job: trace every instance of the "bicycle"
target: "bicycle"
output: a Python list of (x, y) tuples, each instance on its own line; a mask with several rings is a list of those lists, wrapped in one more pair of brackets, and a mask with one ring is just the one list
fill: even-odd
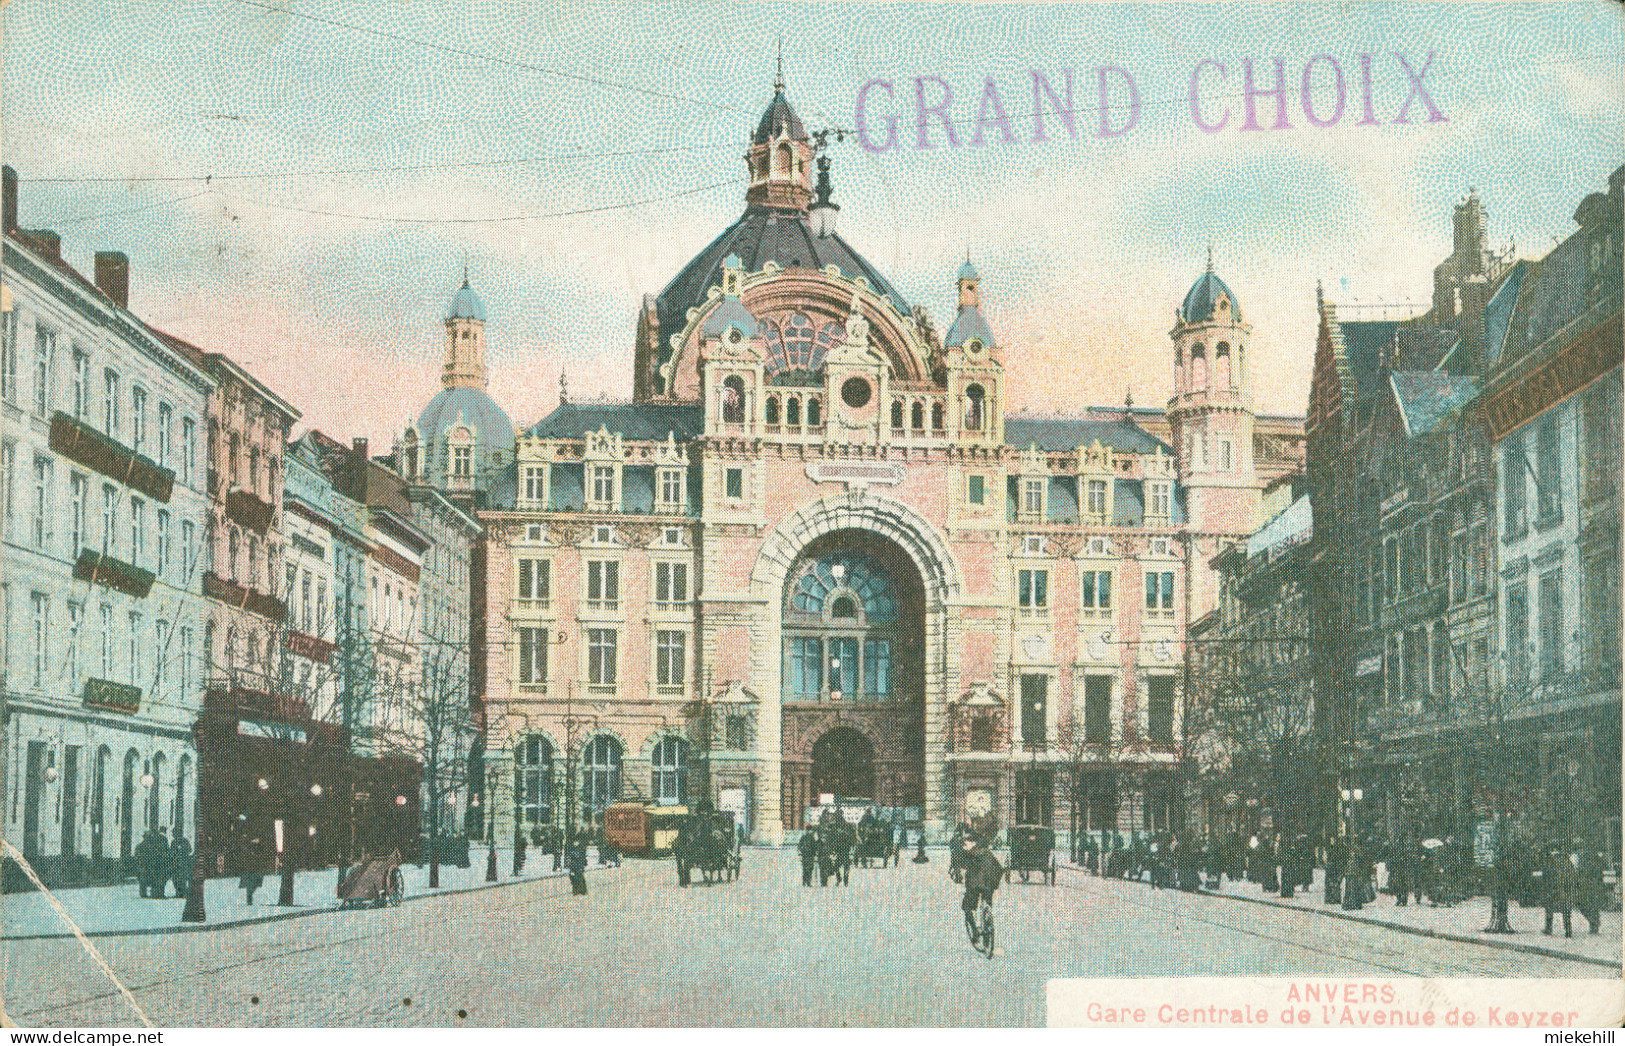
[(976, 912), (966, 912), (964, 916), (968, 935), (972, 946), (991, 960), (994, 953), (995, 929), (992, 908), (989, 898), (984, 895), (979, 900)]

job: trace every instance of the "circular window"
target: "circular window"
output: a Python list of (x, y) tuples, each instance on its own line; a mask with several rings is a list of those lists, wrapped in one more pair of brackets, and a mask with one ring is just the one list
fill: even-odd
[(841, 392), (843, 401), (851, 408), (861, 408), (869, 403), (871, 396), (871, 385), (865, 378), (855, 376), (850, 378), (843, 384)]

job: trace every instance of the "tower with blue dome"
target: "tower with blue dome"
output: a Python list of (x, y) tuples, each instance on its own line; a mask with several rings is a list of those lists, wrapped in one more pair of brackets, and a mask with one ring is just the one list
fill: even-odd
[(488, 395), (485, 350), (486, 309), (465, 275), (462, 284), (455, 293), (445, 315), (445, 358), (442, 373), (443, 388), (421, 411), (415, 423), (407, 426), (396, 449), (396, 464), (410, 481), (434, 486), (466, 504), (482, 507), (491, 504), (493, 489), (507, 478), (512, 460), (514, 433), (508, 414)]
[(1251, 327), (1243, 321), (1240, 301), (1214, 270), (1211, 247), (1205, 271), (1194, 281), (1177, 310), (1170, 336), (1174, 345), (1175, 382), (1166, 414), (1177, 455), (1180, 478), (1187, 491), (1191, 525), (1202, 532), (1248, 533), (1255, 527), (1260, 493), (1253, 460), (1254, 420), (1248, 349)]

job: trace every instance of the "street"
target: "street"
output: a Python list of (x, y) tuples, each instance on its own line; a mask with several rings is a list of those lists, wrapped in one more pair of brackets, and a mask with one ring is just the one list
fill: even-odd
[[(1063, 868), (1057, 887), (1013, 883), (997, 893), (998, 940), (1005, 952), (989, 961), (968, 948), (959, 911), (959, 889), (947, 878), (943, 851), (933, 851), (929, 865), (852, 870), (850, 887), (802, 888), (793, 851), (746, 849), (739, 882), (679, 889), (670, 862), (634, 862), (589, 874), (590, 896), (574, 899), (565, 880), (550, 879), (410, 901), (401, 908), (340, 912), (205, 932), (97, 938), (95, 945), (157, 1026), (226, 1025), (496, 1026), (509, 1025), (1042, 1025), (1046, 978), (1067, 976), (1238, 975), (1596, 977), (1599, 966), (1401, 933), (1300, 911), (1103, 880)], [(75, 940), (55, 939), (4, 942), (5, 1006), (20, 1025), (102, 1026), (135, 1024), (135, 1013)]]

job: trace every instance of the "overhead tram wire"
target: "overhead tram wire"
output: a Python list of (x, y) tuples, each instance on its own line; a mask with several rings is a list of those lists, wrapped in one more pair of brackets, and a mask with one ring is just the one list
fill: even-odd
[(420, 225), (470, 225), (497, 224), (578, 216), (621, 210), (697, 195), (723, 186), (742, 184), (745, 178), (735, 177), (679, 192), (610, 204), (561, 211), (474, 218), (421, 218), (398, 216), (351, 214), (277, 203), (228, 193), (217, 189), (212, 191), (225, 198), (255, 206), (345, 220)]
[(608, 159), (641, 156), (651, 156), (716, 149), (733, 149), (741, 147), (738, 140), (679, 146), (585, 152), (448, 163), (433, 163), (389, 166), (256, 172), (229, 174), (218, 173), (132, 176), (49, 176), (19, 178), (20, 182), (34, 184), (77, 184), (114, 183), (126, 184), (200, 182), (210, 185), (217, 182), (310, 177), (339, 177), (353, 175), (490, 168), (589, 159)]
[(402, 43), (406, 43), (447, 54), (470, 58), (562, 79), (639, 94), (644, 96), (680, 102), (705, 108), (750, 115), (746, 109), (727, 103), (712, 102), (601, 78), (582, 73), (567, 72), (469, 49), (438, 43), (357, 24), (306, 13), (258, 0), (237, 0), (239, 4)]
[(723, 186), (742, 184), (745, 178), (732, 178), (669, 194), (570, 210), (477, 218), (419, 218), (399, 216), (348, 214), (273, 202), (227, 192), (214, 188), (127, 210), (88, 215), (57, 221), (44, 221), (42, 227), (51, 227), (83, 223), (103, 218), (111, 218), (172, 205), (210, 194), (248, 205), (346, 220), (419, 225), (465, 225), (500, 224), (534, 220), (543, 220), (622, 210), (697, 195)]

